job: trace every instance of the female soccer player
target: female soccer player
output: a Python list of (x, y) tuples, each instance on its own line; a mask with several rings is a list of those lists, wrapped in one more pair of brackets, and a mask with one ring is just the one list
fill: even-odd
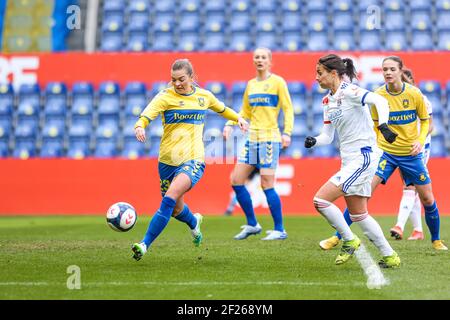
[[(380, 183), (385, 184), (395, 169), (398, 167), (406, 185), (414, 184), (425, 211), (425, 220), (431, 235), (432, 247), (436, 250), (449, 250), (440, 238), (440, 221), (438, 208), (432, 191), (431, 182), (427, 168), (422, 160), (423, 156), (422, 152), (429, 129), (429, 116), (422, 93), (419, 89), (402, 81), (403, 65), (401, 58), (394, 56), (389, 56), (383, 60), (382, 69), (386, 84), (375, 91), (389, 101), (390, 109), (389, 122), (393, 128), (400, 135), (396, 143), (390, 144), (381, 135), (377, 134), (378, 145), (384, 152), (380, 159), (376, 173), (372, 181), (372, 193)], [(328, 249), (333, 246), (324, 247), (330, 244), (333, 237), (322, 241), (320, 245), (323, 249)], [(379, 115), (372, 107), (372, 117), (375, 123), (382, 121)], [(420, 131), (417, 127), (418, 117), (420, 121)]]
[[(418, 194), (414, 185), (404, 185), (402, 198), (400, 203), (396, 226), (390, 229), (391, 236), (399, 240), (403, 238), (403, 232), (406, 222), (409, 217), (413, 226), (413, 231), (408, 240), (424, 240), (421, 217), (421, 203)], [(430, 156), (431, 131), (433, 131), (432, 116), (432, 105), (425, 95), (423, 95), (424, 101), (427, 108), (427, 112), (430, 117), (430, 123), (423, 151), (423, 156), (422, 160), (426, 166)], [(412, 85), (415, 86), (414, 78), (411, 70), (404, 68), (402, 78), (403, 81)]]
[(380, 251), (383, 257), (379, 263), (382, 267), (396, 267), (400, 265), (400, 258), (387, 241), (378, 223), (368, 214), (367, 203), (371, 195), (371, 181), (377, 167), (380, 151), (376, 145), (376, 137), (369, 109), (364, 105), (374, 104), (379, 114), (379, 130), (389, 143), (395, 142), (396, 136), (387, 125), (389, 113), (389, 107), (387, 101), (381, 96), (361, 88), (351, 83), (352, 79), (356, 77), (356, 73), (352, 59), (341, 59), (338, 55), (330, 54), (320, 58), (316, 67), (316, 79), (321, 87), (331, 91), (323, 98), (324, 124), (320, 135), (316, 137), (307, 136), (305, 140), (305, 148), (329, 144), (333, 141), (335, 129), (340, 139), (340, 151), (342, 162), (341, 169), (334, 175), (319, 189), (314, 198), (314, 205), (317, 211), (341, 234), (344, 241), (340, 252), (335, 261), (338, 265), (346, 262), (358, 248), (361, 242), (357, 236), (352, 233), (339, 208), (332, 203), (343, 196), (349, 209), (351, 220), (360, 225), (365, 234), (375, 245)]
[[(256, 77), (248, 82), (243, 99), (243, 105), (239, 115), (250, 121), (249, 135), (231, 176), (231, 183), (238, 201), (246, 216), (247, 224), (243, 226), (241, 231), (233, 238), (240, 241), (252, 235), (258, 234), (263, 230), (256, 218), (253, 208), (252, 200), (248, 191), (245, 186), (245, 182), (255, 167), (260, 169), (261, 185), (264, 191), (274, 222), (274, 231), (267, 231), (268, 235), (261, 240), (283, 240), (287, 238), (287, 234), (284, 228), (282, 216), (282, 210), (280, 198), (274, 188), (275, 174), (281, 149), (289, 146), (291, 142), (290, 136), (292, 131), (294, 115), (291, 101), (286, 82), (279, 76), (271, 73), (272, 52), (266, 48), (257, 48), (253, 53), (253, 61), (256, 71)], [(281, 136), (277, 120), (281, 108), (284, 114), (284, 131)], [(226, 140), (232, 132), (232, 122), (228, 121), (224, 128), (223, 135)]]
[(158, 168), (160, 177), (160, 185), (163, 198), (159, 209), (151, 220), (147, 231), (142, 242), (132, 244), (133, 258), (139, 261), (147, 251), (149, 247), (166, 226), (171, 216), (187, 224), (190, 228), (193, 239), (193, 243), (197, 246), (201, 245), (202, 237), (200, 226), (203, 217), (198, 213), (193, 214), (184, 202), (183, 197), (201, 178), (205, 169), (204, 156), (203, 132), (206, 110), (210, 109), (220, 114), (228, 120), (236, 121), (242, 130), (247, 131), (248, 123), (233, 110), (225, 106), (210, 92), (194, 85), (194, 71), (189, 59), (179, 59), (174, 62), (171, 68), (172, 86), (159, 92), (152, 100), (143, 111), (135, 125), (135, 134), (138, 141), (145, 142), (146, 138), (145, 127), (161, 113), (163, 121), (164, 131), (161, 139)]

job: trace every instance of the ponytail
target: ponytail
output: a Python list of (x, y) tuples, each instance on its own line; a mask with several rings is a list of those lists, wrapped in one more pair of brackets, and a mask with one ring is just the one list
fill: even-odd
[(352, 80), (357, 78), (357, 74), (356, 69), (354, 65), (353, 60), (349, 58), (343, 58), (342, 61), (345, 67), (345, 71), (344, 74), (348, 76), (351, 82)]
[(341, 77), (347, 76), (350, 82), (357, 77), (357, 73), (352, 59), (348, 58), (341, 59), (340, 57), (334, 54), (330, 54), (325, 56), (324, 56), (319, 59), (319, 63), (328, 71), (336, 70), (340, 78)]

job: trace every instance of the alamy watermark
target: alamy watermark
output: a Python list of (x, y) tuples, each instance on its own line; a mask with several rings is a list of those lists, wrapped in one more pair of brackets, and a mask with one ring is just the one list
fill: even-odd
[(71, 5), (67, 7), (66, 13), (68, 16), (66, 20), (66, 25), (67, 29), (72, 30), (80, 30), (81, 28), (81, 10), (79, 6), (77, 5)]
[(79, 266), (75, 265), (71, 265), (67, 267), (66, 273), (71, 275), (67, 278), (66, 285), (69, 290), (77, 290), (81, 289), (81, 270)]

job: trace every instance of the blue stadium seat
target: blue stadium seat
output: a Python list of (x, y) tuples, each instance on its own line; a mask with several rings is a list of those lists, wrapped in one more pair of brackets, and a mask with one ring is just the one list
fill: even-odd
[(127, 28), (128, 32), (140, 32), (147, 33), (150, 27), (149, 17), (148, 13), (134, 12), (132, 13), (131, 13), (128, 19), (128, 23)]
[(304, 83), (291, 81), (287, 83), (289, 92), (290, 94), (294, 112), (296, 115), (305, 113), (307, 110), (307, 106), (306, 87)]
[(212, 92), (216, 97), (216, 98), (225, 103), (226, 103), (227, 99), (227, 89), (225, 83), (217, 81), (209, 81), (205, 83), (205, 89), (206, 89)]
[(359, 15), (359, 28), (361, 32), (366, 31), (371, 31), (375, 30), (380, 31), (378, 30), (382, 28), (381, 20), (381, 16), (379, 19), (374, 15), (369, 15), (363, 12), (362, 11)]
[(64, 123), (66, 118), (67, 104), (67, 88), (64, 83), (56, 82), (52, 82), (47, 85), (45, 93), (44, 115), (45, 121), (49, 121), (54, 120), (61, 123)]
[(256, 4), (255, 8), (257, 13), (266, 12), (270, 12), (274, 13), (277, 11), (279, 4), (277, 0), (266, 0), (264, 1), (257, 1)]
[[(430, 8), (430, 1), (428, 0), (414, 0), (409, 2), (409, 6), (411, 10), (412, 11), (429, 10)], [(439, 4), (439, 0), (437, 1)]]
[(307, 21), (309, 31), (320, 32), (327, 31), (329, 23), (328, 22), (328, 17), (326, 14), (314, 12), (310, 14), (309, 13)]
[(176, 18), (176, 16), (174, 12), (170, 11), (171, 12), (157, 14), (154, 18), (153, 25), (153, 31), (156, 32), (158, 31), (166, 33), (169, 32), (173, 32), (175, 24)]
[[(448, 0), (437, 0), (435, 5), (436, 9), (437, 12), (448, 11), (450, 11), (450, 1)], [(427, 3), (429, 2), (427, 1), (426, 1)]]
[(427, 31), (431, 31), (432, 25), (432, 21), (431, 12), (429, 11), (419, 11), (415, 12), (411, 13), (410, 21), (412, 29), (413, 30)]
[(104, 14), (108, 13), (120, 13), (125, 11), (126, 5), (125, 0), (117, 0), (113, 1), (104, 1), (103, 4), (103, 8)]
[(123, 47), (123, 33), (121, 32), (105, 32), (102, 34), (101, 47), (101, 51), (110, 52), (114, 52), (121, 51)]
[(135, 122), (147, 104), (148, 100), (146, 94), (146, 88), (144, 83), (140, 82), (131, 82), (126, 85), (124, 92), (125, 98), (125, 107), (124, 114), (126, 123), (128, 119), (132, 119), (133, 122)]
[(71, 158), (75, 158), (79, 159), (84, 158), (91, 155), (90, 147), (91, 133), (91, 127), (87, 127), (82, 125), (74, 125), (69, 128), (68, 139), (69, 144), (68, 145), (67, 156)]
[(22, 84), (19, 89), (18, 98), (19, 102), (18, 100), (19, 108), (21, 104), (30, 104), (36, 107), (40, 107), (40, 89), (38, 84)]
[(227, 50), (226, 49), (226, 43), (225, 34), (221, 32), (206, 32), (204, 36), (203, 47), (202, 45), (202, 50), (207, 51), (213, 51), (218, 52)]
[(181, 32), (197, 32), (200, 28), (201, 23), (200, 22), (200, 14), (196, 12), (186, 12), (188, 13), (184, 13), (179, 16), (178, 26), (178, 30)]
[(252, 5), (251, 0), (231, 0), (231, 8), (232, 12), (249, 12), (251, 8)]
[(185, 33), (181, 34), (178, 41), (177, 50), (182, 51), (190, 52), (199, 50), (200, 45), (199, 34), (196, 32), (183, 32)]
[(405, 32), (387, 32), (385, 38), (385, 49), (387, 50), (396, 51), (400, 51), (407, 50), (408, 48), (406, 36)]
[(353, 34), (353, 31), (343, 31), (339, 32), (335, 32), (334, 34), (334, 38), (333, 43), (334, 50), (345, 51), (350, 51), (355, 49), (355, 38)]
[(159, 155), (160, 137), (151, 137), (150, 142), (150, 146), (148, 154), (151, 157), (158, 157)]
[(448, 11), (439, 11), (435, 14), (437, 15), (436, 20), (436, 27), (438, 31), (447, 31), (447, 33), (450, 33), (450, 10)]
[(228, 5), (227, 2), (227, 0), (209, 0), (204, 4), (204, 8), (208, 16), (213, 13), (220, 13), (225, 12), (226, 9)]
[(14, 105), (14, 92), (13, 88), (11, 84), (0, 84), (0, 117), (4, 116), (8, 116), (8, 117), (12, 116), (12, 113)]
[(360, 15), (364, 12), (364, 13), (368, 13), (369, 10), (371, 12), (370, 8), (371, 9), (376, 7), (380, 9), (382, 7), (381, 2), (381, 0), (359, 0), (361, 1), (357, 1), (357, 3), (359, 7)]
[(434, 136), (444, 135), (446, 132), (446, 131), (442, 114), (437, 114), (433, 115), (433, 125), (432, 138), (432, 140)]
[(353, 11), (353, 1), (351, 0), (336, 0), (338, 1), (333, 1), (333, 11), (336, 12), (340, 11), (343, 12), (349, 12)]
[(256, 22), (256, 31), (259, 32), (273, 32), (277, 29), (277, 25), (278, 23), (277, 18), (275, 14), (271, 12), (267, 13), (268, 12), (264, 12), (259, 14), (258, 13), (258, 18)]
[(10, 138), (12, 135), (12, 126), (9, 124), (4, 124), (0, 121), (0, 158), (1, 158), (9, 156), (9, 144)]
[(384, 22), (384, 28), (386, 29), (387, 33), (394, 31), (400, 31), (405, 32), (407, 23), (406, 22), (405, 13), (402, 11), (389, 11), (385, 13)]
[(222, 13), (212, 13), (208, 14), (205, 18), (204, 25), (204, 31), (208, 32), (219, 33), (223, 33), (225, 30), (226, 21), (226, 17), (225, 13), (221, 12)]
[(174, 49), (174, 37), (172, 33), (170, 32), (158, 32), (154, 34), (153, 42), (151, 48), (151, 50), (156, 51), (173, 51)]
[(135, 137), (130, 138), (126, 137), (125, 139), (124, 137), (124, 146), (122, 150), (120, 155), (129, 159), (134, 159), (145, 156), (145, 144), (138, 141), (137, 141)]
[(292, 31), (294, 32), (283, 32), (282, 41), (282, 47), (284, 51), (298, 51), (302, 50), (303, 46), (303, 41), (302, 36), (300, 32)]
[(149, 136), (151, 137), (155, 137), (159, 138), (162, 136), (164, 128), (163, 130), (162, 120), (161, 117), (157, 117), (157, 118), (153, 120), (149, 126)]
[(296, 137), (292, 137), (292, 141), (290, 146), (284, 152), (284, 156), (289, 157), (296, 159), (298, 159), (304, 157), (308, 152), (308, 151), (304, 146), (304, 144), (305, 136), (294, 136)]
[(138, 52), (142, 52), (147, 50), (148, 48), (148, 37), (147, 33), (143, 32), (139, 32), (139, 33), (134, 32), (129, 35), (126, 47), (127, 51)]
[(102, 32), (109, 32), (113, 33), (118, 32), (123, 32), (124, 26), (124, 17), (123, 13), (114, 13), (116, 14), (112, 14), (104, 16), (102, 23), (102, 29), (101, 27)]
[(439, 135), (432, 137), (431, 143), (430, 154), (431, 157), (445, 157), (449, 154), (448, 153), (446, 146), (446, 140), (444, 135)]
[(0, 158), (4, 158), (8, 157), (10, 153), (9, 142), (10, 141), (6, 140), (0, 139)]
[(97, 112), (98, 116), (98, 121), (99, 125), (107, 123), (111, 123), (112, 125), (119, 126), (120, 116), (120, 89), (118, 83), (110, 81), (106, 81), (101, 83), (99, 87), (99, 99)]
[(431, 31), (412, 31), (411, 49), (417, 51), (429, 50), (433, 50), (434, 45), (433, 44), (433, 40)]
[(295, 12), (300, 13), (302, 6), (302, 1), (300, 0), (285, 0), (287, 1), (282, 1), (282, 7), (283, 15), (284, 15), (289, 12)]
[(70, 121), (71, 125), (76, 124), (84, 124), (90, 128), (92, 124), (93, 119), (94, 97), (94, 90), (92, 84), (88, 82), (75, 82), (72, 88), (72, 106), (70, 112)]
[(43, 158), (55, 158), (64, 156), (64, 144), (62, 140), (56, 139), (44, 139), (41, 146), (39, 156)]
[(354, 29), (355, 23), (353, 16), (353, 12), (349, 11), (338, 11), (333, 14), (333, 18), (332, 25), (334, 29), (335, 33), (337, 31), (351, 31)]
[(438, 35), (438, 40), (437, 49), (439, 50), (450, 51), (450, 32), (446, 31), (442, 32), (439, 32)]
[(399, 0), (385, 0), (384, 3), (384, 10), (387, 11), (404, 11), (406, 6), (406, 5), (405, 1)]
[(150, 9), (150, 1), (148, 0), (131, 0), (129, 1), (128, 10), (130, 12), (144, 12), (148, 13)]
[(252, 38), (249, 32), (234, 32), (233, 34), (232, 32), (229, 42), (229, 49), (233, 51), (249, 51), (253, 49), (253, 43)]
[(240, 111), (242, 107), (243, 94), (244, 94), (247, 84), (247, 82), (234, 82), (232, 85), (231, 89), (232, 103), (232, 108), (236, 111)]
[(174, 12), (177, 6), (176, 0), (166, 0), (164, 1), (155, 1), (152, 9), (153, 11), (154, 9), (158, 16), (161, 13)]
[(17, 158), (21, 158), (25, 159), (36, 155), (36, 147), (37, 133), (37, 129), (27, 125), (21, 124), (15, 128), (14, 140), (15, 138), (14, 144), (13, 157)]
[(251, 16), (246, 12), (234, 12), (230, 17), (230, 21), (232, 21), (231, 25), (229, 26), (229, 30), (232, 32), (238, 32), (236, 31), (245, 32), (249, 32), (251, 27)]
[(279, 48), (278, 39), (278, 35), (274, 32), (258, 32), (256, 36), (255, 42), (255, 46), (258, 47), (263, 47), (268, 48), (271, 50), (275, 50)]
[(96, 137), (94, 155), (97, 157), (112, 157), (117, 155), (118, 131), (117, 126), (107, 124), (105, 125), (100, 125), (96, 130)]
[(300, 33), (302, 29), (302, 19), (301, 15), (297, 12), (288, 12), (284, 13), (283, 18), (281, 23), (283, 32), (288, 32), (292, 31), (295, 32)]
[(292, 136), (304, 136), (309, 135), (309, 129), (306, 114), (301, 114), (303, 115), (296, 116), (294, 120), (294, 125), (293, 129)]
[(308, 38), (306, 46), (308, 51), (325, 51), (330, 49), (328, 37), (328, 33), (326, 32), (309, 32)]
[(179, 5), (179, 9), (182, 13), (185, 12), (199, 12), (201, 9), (201, 5), (200, 0), (182, 0)]
[(157, 95), (160, 91), (165, 89), (169, 87), (172, 84), (170, 84), (166, 81), (156, 81), (158, 82), (153, 82), (151, 90), (151, 97), (153, 97)]
[(320, 115), (322, 118), (323, 113), (322, 101), (324, 97), (328, 92), (328, 90), (324, 89), (322, 89), (318, 83), (314, 83), (312, 86), (311, 90), (312, 96), (312, 107), (311, 109), (314, 115)]
[(321, 12), (325, 12), (327, 11), (329, 6), (328, 4), (328, 0), (318, 0), (316, 1), (307, 1), (306, 8), (308, 12), (318, 11)]
[(379, 30), (374, 30), (372, 31), (361, 31), (360, 34), (360, 39), (359, 48), (360, 50), (369, 51), (377, 51), (381, 50), (382, 46), (381, 41), (381, 36)]
[(419, 84), (419, 88), (422, 92), (428, 99), (430, 102), (432, 106), (433, 112), (433, 114), (438, 115), (442, 115), (442, 114), (444, 110), (441, 97), (442, 96), (442, 92), (440, 84), (438, 81), (430, 81), (422, 80)]

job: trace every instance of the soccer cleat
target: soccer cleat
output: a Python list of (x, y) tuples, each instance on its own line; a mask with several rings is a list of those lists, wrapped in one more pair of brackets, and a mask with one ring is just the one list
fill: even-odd
[(255, 226), (246, 225), (242, 226), (241, 227), (242, 231), (233, 238), (236, 240), (241, 240), (245, 239), (251, 235), (255, 235), (261, 233), (262, 229), (262, 228), (259, 223)]
[(340, 239), (336, 236), (335, 235), (327, 239), (320, 241), (319, 244), (320, 248), (324, 250), (329, 250), (335, 247), (340, 243)]
[(444, 245), (444, 244), (442, 240), (436, 240), (432, 242), (432, 247), (436, 250), (442, 250), (444, 251), (449, 249)]
[(146, 245), (143, 243), (134, 243), (131, 248), (133, 252), (133, 259), (136, 259), (134, 260), (139, 261), (147, 251)]
[(269, 234), (267, 236), (261, 239), (262, 240), (284, 240), (287, 238), (287, 234), (286, 231), (281, 231), (273, 230), (269, 230), (265, 233)]
[(400, 227), (396, 226), (390, 229), (391, 238), (392, 237), (393, 237), (397, 240), (401, 240), (403, 237), (403, 231)]
[(383, 257), (378, 263), (381, 268), (395, 268), (400, 267), (401, 260), (397, 253), (394, 251), (392, 255)]
[(196, 247), (199, 247), (201, 243), (203, 238), (200, 228), (203, 218), (203, 216), (199, 213), (194, 213), (194, 217), (195, 216), (197, 220), (197, 224), (195, 228), (190, 230), (193, 238), (193, 242)]
[(343, 244), (341, 248), (341, 251), (336, 258), (335, 263), (336, 265), (340, 265), (348, 261), (354, 253), (359, 247), (361, 243), (361, 240), (355, 235), (354, 234), (354, 239), (347, 241), (343, 241)]
[(424, 239), (424, 235), (423, 232), (414, 230), (410, 237), (409, 236), (407, 240), (422, 240)]

